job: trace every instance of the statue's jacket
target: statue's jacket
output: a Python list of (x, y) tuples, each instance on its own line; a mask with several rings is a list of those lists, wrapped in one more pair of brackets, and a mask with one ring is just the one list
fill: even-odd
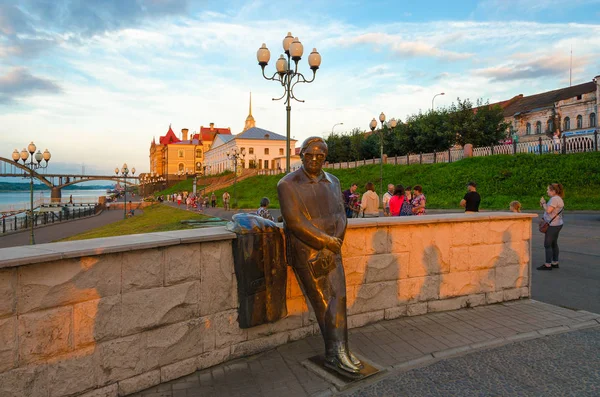
[(321, 260), (341, 262), (341, 254), (336, 255), (324, 248), (329, 236), (334, 236), (343, 240), (347, 223), (344, 207), (342, 193), (339, 180), (335, 176), (323, 171), (318, 177), (313, 178), (302, 168), (287, 175), (279, 181), (277, 188), (286, 237), (287, 253), (287, 261), (293, 268), (305, 267)]

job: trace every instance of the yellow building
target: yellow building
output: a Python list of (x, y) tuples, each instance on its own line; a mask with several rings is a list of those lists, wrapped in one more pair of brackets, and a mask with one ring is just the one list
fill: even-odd
[(165, 136), (161, 136), (158, 143), (153, 139), (150, 148), (149, 158), (150, 162), (150, 173), (154, 173), (154, 175), (165, 177), (167, 181), (176, 179), (177, 176), (183, 174), (202, 174), (204, 163), (204, 153), (209, 150), (217, 134), (227, 135), (231, 135), (230, 128), (215, 128), (214, 123), (210, 123), (210, 127), (200, 127), (200, 133), (188, 137), (189, 130), (185, 128), (181, 130), (181, 138), (177, 137), (170, 126)]

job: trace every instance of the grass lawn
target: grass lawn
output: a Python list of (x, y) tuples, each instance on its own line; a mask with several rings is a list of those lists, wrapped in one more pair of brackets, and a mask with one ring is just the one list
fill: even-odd
[(159, 232), (176, 230), (191, 229), (192, 227), (180, 223), (181, 220), (196, 220), (207, 219), (208, 217), (203, 215), (188, 211), (170, 207), (165, 205), (156, 204), (151, 206), (144, 208), (142, 214), (125, 219), (100, 227), (91, 230), (59, 241), (68, 241), (106, 237), (144, 233)]
[[(415, 165), (405, 166), (388, 164), (384, 165), (384, 190), (388, 183), (408, 185), (422, 185), (427, 199), (427, 207), (443, 209), (460, 208), (458, 204), (466, 192), (466, 183), (471, 180), (476, 181), (482, 198), (481, 209), (508, 210), (509, 203), (513, 200), (519, 200), (525, 210), (539, 210), (539, 198), (545, 194), (547, 184), (554, 182), (562, 183), (566, 189), (565, 202), (567, 210), (600, 210), (600, 152), (565, 155), (550, 154), (544, 155), (498, 155), (465, 159), (451, 163)], [(256, 176), (237, 183), (236, 190), (239, 208), (258, 208), (261, 197), (267, 196), (271, 201), (271, 208), (279, 208), (276, 189), (277, 183), (283, 175), (274, 176)], [(344, 190), (354, 182), (358, 184), (360, 193), (364, 192), (364, 185), (370, 181), (375, 183), (377, 193), (382, 194), (379, 190), (379, 164), (349, 169), (326, 170), (339, 178)], [(216, 191), (219, 205), (223, 205), (220, 198), (224, 190)], [(234, 203), (233, 186), (229, 190)]]

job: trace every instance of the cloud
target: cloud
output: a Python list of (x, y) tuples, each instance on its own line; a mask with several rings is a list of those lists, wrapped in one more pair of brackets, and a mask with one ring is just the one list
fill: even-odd
[(393, 35), (385, 33), (372, 32), (358, 35), (344, 42), (348, 44), (371, 44), (377, 47), (385, 46), (390, 48), (393, 53), (400, 56), (413, 58), (420, 57), (432, 57), (451, 61), (470, 58), (473, 55), (469, 53), (461, 53), (440, 49), (437, 45), (426, 42), (422, 40), (411, 41), (402, 39), (401, 35)]
[(15, 102), (16, 99), (42, 93), (49, 93), (56, 94), (62, 91), (58, 85), (50, 80), (34, 76), (25, 68), (19, 67), (11, 69), (6, 75), (0, 77), (0, 104), (7, 104)]
[(600, 3), (598, 0), (573, 0), (566, 2), (562, 0), (546, 0), (542, 1), (538, 0), (484, 0), (477, 5), (476, 13), (496, 15), (500, 14), (509, 13), (513, 15), (516, 10), (523, 15), (530, 15), (548, 11), (556, 13), (564, 13), (566, 9), (573, 8), (578, 6), (591, 5)]
[[(556, 77), (563, 76), (569, 71), (570, 65), (570, 60), (569, 56), (563, 55), (545, 55), (539, 56), (529, 61), (525, 60), (531, 58), (532, 54), (523, 54), (519, 53), (514, 55), (512, 61), (504, 65), (474, 70), (474, 74), (480, 76), (489, 78), (493, 81), (502, 82), (517, 80), (521, 80), (538, 79), (546, 77)], [(573, 69), (577, 71), (583, 71), (584, 67), (588, 64), (589, 57), (578, 57), (573, 65)]]
[(82, 0), (25, 0), (16, 5), (0, 4), (0, 58), (8, 58), (13, 56), (26, 57), (33, 56), (62, 42), (67, 41), (81, 44), (83, 39), (110, 32), (142, 24), (146, 20), (154, 19), (166, 16), (183, 15), (189, 9), (189, 0), (104, 0), (97, 2)]
[(139, 23), (144, 19), (185, 13), (189, 6), (189, 0), (105, 0), (98, 2), (93, 2), (85, 0), (27, 0), (22, 3), (22, 7), (27, 11), (31, 18), (35, 18), (40, 24), (40, 28), (49, 28), (59, 32), (68, 32), (81, 34), (87, 36), (128, 27)]

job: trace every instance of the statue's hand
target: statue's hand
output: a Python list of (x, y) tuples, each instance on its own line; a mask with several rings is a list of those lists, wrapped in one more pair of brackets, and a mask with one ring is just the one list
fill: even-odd
[(329, 236), (328, 240), (326, 243), (326, 248), (333, 252), (337, 254), (341, 252), (341, 248), (343, 241), (337, 237)]

